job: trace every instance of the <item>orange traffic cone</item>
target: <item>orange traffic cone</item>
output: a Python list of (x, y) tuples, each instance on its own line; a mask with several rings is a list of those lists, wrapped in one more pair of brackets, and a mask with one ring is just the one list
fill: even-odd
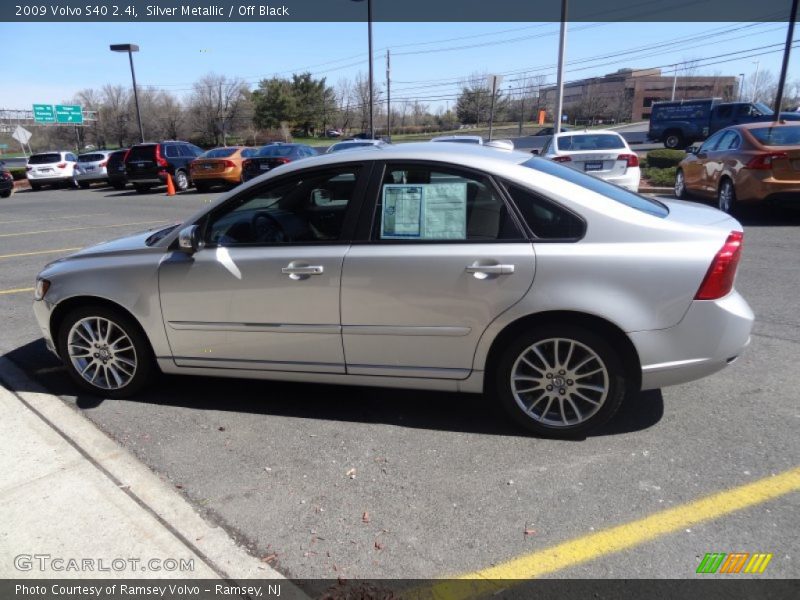
[(172, 196), (176, 195), (176, 192), (172, 177), (168, 172), (167, 175), (167, 196)]

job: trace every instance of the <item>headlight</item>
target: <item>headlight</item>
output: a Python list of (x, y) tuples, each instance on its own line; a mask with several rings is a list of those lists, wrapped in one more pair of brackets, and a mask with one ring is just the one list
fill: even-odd
[(51, 284), (49, 280), (43, 279), (37, 279), (35, 288), (34, 297), (35, 300), (38, 301), (42, 300), (46, 294)]

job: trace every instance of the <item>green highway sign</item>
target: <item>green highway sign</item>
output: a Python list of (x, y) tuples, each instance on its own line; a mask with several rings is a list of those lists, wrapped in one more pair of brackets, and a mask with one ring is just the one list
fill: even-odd
[(56, 105), (55, 108), (56, 119), (58, 123), (82, 124), (83, 122), (82, 107), (74, 105)]
[(33, 104), (34, 121), (38, 123), (54, 123), (56, 120), (55, 113), (52, 105), (37, 104)]

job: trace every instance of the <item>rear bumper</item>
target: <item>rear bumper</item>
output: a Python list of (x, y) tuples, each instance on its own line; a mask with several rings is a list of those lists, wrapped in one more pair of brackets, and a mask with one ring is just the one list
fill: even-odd
[(73, 177), (72, 173), (65, 174), (64, 172), (51, 175), (48, 174), (42, 175), (43, 174), (25, 175), (29, 182), (46, 183), (52, 183), (72, 181)]
[(85, 172), (81, 172), (75, 171), (75, 179), (80, 182), (81, 181), (85, 182), (90, 181), (105, 181), (109, 178), (106, 170), (107, 169), (103, 168)]
[(787, 180), (775, 179), (770, 172), (760, 172), (743, 170), (736, 179), (736, 195), (739, 202), (749, 202), (772, 201), (800, 204), (800, 172), (795, 180)]
[(629, 336), (638, 353), (642, 367), (642, 390), (654, 389), (696, 380), (717, 372), (735, 360), (749, 343), (754, 316), (750, 307), (738, 292), (734, 291), (724, 298), (713, 301), (694, 301), (680, 323), (667, 329), (633, 332)]

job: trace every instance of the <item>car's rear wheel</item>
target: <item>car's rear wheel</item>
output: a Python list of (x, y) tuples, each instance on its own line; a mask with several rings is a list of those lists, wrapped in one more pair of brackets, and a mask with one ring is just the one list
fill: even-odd
[(86, 182), (79, 182), (80, 187), (83, 189), (87, 189), (90, 187), (90, 183)]
[(677, 169), (674, 185), (674, 193), (676, 197), (680, 199), (684, 199), (688, 198), (688, 192), (686, 188), (684, 172), (680, 169)]
[(151, 185), (145, 184), (134, 184), (134, 188), (137, 193), (142, 194), (147, 193), (151, 189)]
[(123, 398), (132, 396), (149, 382), (155, 371), (154, 362), (149, 345), (138, 325), (120, 311), (102, 306), (90, 306), (73, 310), (62, 321), (57, 338), (59, 353), (72, 379), (82, 388), (94, 394), (112, 398)]
[(31, 182), (30, 185), (31, 190), (33, 191), (37, 191), (41, 189), (41, 184)]
[(190, 184), (189, 179), (185, 171), (179, 170), (175, 174), (174, 179), (176, 190), (181, 192), (185, 191), (189, 188)]
[(11, 196), (12, 192), (12, 190), (6, 190), (2, 192), (0, 192), (0, 197), (5, 198), (7, 198)]
[(679, 149), (684, 147), (684, 139), (679, 132), (670, 132), (665, 135), (664, 141), (664, 146), (669, 149)]
[(616, 413), (624, 398), (626, 387), (623, 364), (617, 352), (599, 336), (586, 329), (567, 325), (552, 325), (534, 329), (521, 335), (507, 347), (498, 362), (495, 377), (496, 390), (507, 412), (516, 422), (534, 433), (549, 437), (577, 437), (605, 423)]
[(717, 202), (717, 208), (722, 211), (728, 214), (733, 214), (737, 208), (735, 188), (733, 182), (727, 177), (721, 181), (718, 191)]

